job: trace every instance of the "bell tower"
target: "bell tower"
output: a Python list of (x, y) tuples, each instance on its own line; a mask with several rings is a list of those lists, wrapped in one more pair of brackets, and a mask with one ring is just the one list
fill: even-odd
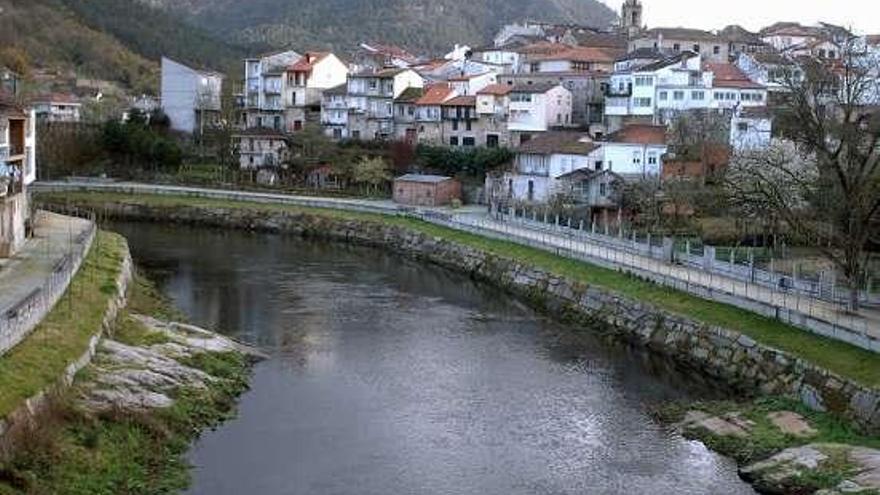
[(643, 23), (643, 8), (640, 0), (625, 0), (621, 10), (620, 27), (621, 31), (629, 37), (632, 37), (639, 33), (642, 29)]

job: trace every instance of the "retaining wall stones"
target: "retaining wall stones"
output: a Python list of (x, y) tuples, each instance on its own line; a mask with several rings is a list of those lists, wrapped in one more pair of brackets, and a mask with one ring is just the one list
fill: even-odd
[(786, 353), (763, 345), (737, 332), (704, 324), (613, 293), (604, 289), (569, 280), (508, 258), (493, 255), (480, 250), (389, 224), (306, 213), (260, 211), (241, 208), (171, 207), (108, 203), (98, 207), (106, 217), (127, 220), (186, 224), (293, 234), (379, 247), (466, 273), (525, 297), (559, 315), (589, 323), (616, 337), (667, 356), (677, 363), (722, 381), (737, 390), (796, 397), (814, 409), (828, 411), (850, 419), (870, 434), (880, 434), (880, 391), (857, 384)]

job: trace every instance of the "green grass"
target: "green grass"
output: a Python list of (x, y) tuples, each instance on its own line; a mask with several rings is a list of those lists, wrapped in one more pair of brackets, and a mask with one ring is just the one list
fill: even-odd
[(100, 330), (105, 311), (115, 291), (115, 285), (126, 248), (125, 240), (117, 235), (105, 232), (99, 232), (91, 249), (67, 290), (53, 309), (28, 337), (0, 359), (0, 417), (5, 416), (22, 404), (24, 400), (56, 384), (66, 367), (81, 356), (86, 350), (90, 339)]
[[(781, 398), (760, 398), (751, 402), (743, 403), (724, 401), (667, 404), (654, 412), (659, 420), (669, 423), (680, 422), (688, 410), (699, 410), (721, 418), (731, 413), (754, 423), (747, 437), (716, 435), (701, 427), (689, 427), (683, 432), (686, 437), (699, 440), (712, 450), (735, 459), (741, 465), (747, 465), (767, 458), (785, 449), (814, 443), (859, 446), (880, 449), (880, 438), (862, 435), (848, 423), (830, 414), (811, 410), (799, 402)], [(812, 493), (818, 489), (834, 487), (844, 479), (854, 474), (853, 467), (846, 458), (844, 449), (833, 449), (828, 451), (829, 459), (815, 469), (789, 480), (787, 484), (792, 493)], [(817, 433), (808, 437), (800, 437), (785, 434), (768, 419), (769, 412), (790, 411), (799, 413)]]
[(710, 325), (723, 327), (743, 333), (763, 344), (785, 351), (854, 381), (873, 387), (880, 386), (880, 358), (875, 354), (848, 344), (814, 335), (779, 321), (732, 306), (706, 300), (633, 277), (625, 273), (554, 255), (538, 249), (458, 231), (413, 219), (386, 215), (257, 203), (161, 195), (136, 195), (91, 192), (87, 193), (60, 193), (38, 196), (38, 200), (60, 204), (69, 203), (93, 209), (100, 215), (102, 203), (140, 204), (163, 208), (195, 207), (212, 208), (240, 208), (252, 211), (307, 213), (335, 218), (370, 221), (399, 226), (449, 241), (480, 249), (495, 255), (516, 260), (584, 284), (592, 285), (650, 304), (667, 311), (689, 317)]
[[(233, 416), (236, 398), (248, 387), (249, 366), (244, 356), (237, 353), (206, 353), (182, 360), (186, 364), (221, 379), (210, 383), (208, 389), (181, 389), (174, 394), (175, 404), (168, 409), (145, 413), (116, 411), (95, 415), (75, 406), (78, 385), (52, 401), (51, 405), (38, 419), (39, 427), (21, 432), (13, 456), (0, 462), (0, 495), (46, 494), (71, 495), (145, 495), (178, 493), (190, 484), (190, 470), (185, 455), (192, 441), (200, 432)], [(146, 346), (168, 342), (167, 336), (148, 329), (130, 317), (132, 313), (178, 320), (179, 313), (161, 293), (145, 278), (137, 274), (128, 289), (128, 305), (120, 314), (110, 334), (113, 338), (129, 345)], [(120, 248), (124, 245), (118, 236), (101, 232), (102, 242), (117, 241)], [(88, 380), (91, 369), (87, 368), (77, 375), (77, 385)]]

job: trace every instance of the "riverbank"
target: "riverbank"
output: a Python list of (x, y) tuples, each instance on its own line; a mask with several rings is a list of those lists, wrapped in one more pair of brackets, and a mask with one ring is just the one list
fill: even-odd
[(38, 200), (60, 207), (75, 205), (95, 210), (100, 216), (128, 220), (178, 223), (288, 233), (380, 247), (459, 270), (531, 299), (535, 304), (574, 321), (601, 322), (609, 334), (666, 355), (683, 366), (697, 370), (722, 381), (739, 392), (783, 395), (796, 399), (817, 410), (825, 410), (853, 421), (866, 431), (877, 433), (880, 429), (880, 360), (872, 353), (838, 342), (822, 338), (749, 312), (663, 288), (623, 273), (560, 257), (536, 249), (456, 231), (407, 218), (366, 213), (184, 197), (90, 193), (39, 195)]
[(217, 335), (187, 326), (163, 323), (179, 316), (170, 304), (144, 280), (136, 277), (130, 285), (131, 263), (125, 239), (117, 235), (99, 231), (96, 242), (65, 295), (32, 335), (0, 360), (0, 395), (5, 416), (4, 447), (0, 465), (0, 494), (47, 493), (72, 494), (167, 493), (187, 487), (190, 468), (183, 457), (196, 435), (232, 415), (237, 397), (248, 387), (249, 363), (245, 348)]

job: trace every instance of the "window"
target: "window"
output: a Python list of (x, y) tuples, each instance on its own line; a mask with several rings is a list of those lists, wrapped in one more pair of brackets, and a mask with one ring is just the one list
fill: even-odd
[(450, 137), (450, 145), (453, 146), (458, 146), (459, 143), (458, 138), (459, 137), (454, 136), (452, 137)]
[(375, 80), (370, 80), (369, 83), (369, 88), (372, 89), (376, 89), (377, 87), (377, 81)]
[(603, 162), (600, 160), (599, 160), (595, 162), (595, 167), (594, 167), (596, 171), (601, 171), (603, 168)]
[(633, 164), (637, 164), (635, 165), (641, 164), (641, 155), (639, 151), (634, 151), (633, 154), (633, 158), (632, 160)]
[(600, 196), (606, 196), (607, 190), (607, 184), (603, 182), (599, 184), (599, 192)]
[(737, 125), (737, 127), (738, 131), (743, 132), (749, 131), (748, 130), (748, 123), (744, 122), (739, 122)]
[(836, 54), (834, 50), (829, 50), (828, 53), (828, 58), (833, 59), (837, 58), (836, 57)]
[(655, 165), (657, 162), (657, 157), (656, 155), (652, 153), (653, 154), (649, 154), (647, 160), (648, 164), (653, 165)]
[(557, 114), (556, 117), (556, 123), (561, 125), (562, 123), (562, 114)]
[(452, 123), (452, 129), (453, 131), (457, 131), (459, 129), (459, 125), (457, 120), (453, 120)]
[(497, 148), (499, 145), (499, 136), (495, 134), (488, 134), (486, 138), (486, 146), (489, 148)]
[(693, 50), (695, 53), (699, 53), (700, 51), (700, 45), (698, 44), (694, 44), (693, 46)]
[(673, 92), (673, 99), (677, 101), (680, 101), (684, 99), (684, 91), (680, 91), (678, 90)]
[(463, 146), (470, 147), (472, 147), (476, 145), (474, 137), (463, 137), (462, 142)]
[(719, 55), (721, 52), (721, 47), (717, 45), (713, 47), (713, 54), (715, 55)]
[(351, 132), (352, 139), (357, 140), (359, 140), (361, 135), (359, 130), (355, 130)]
[(658, 95), (658, 100), (662, 101), (666, 101), (668, 99), (668, 95), (667, 91), (660, 91)]
[(540, 63), (536, 63), (536, 62), (530, 64), (530, 72), (535, 73), (539, 72), (540, 70)]
[(675, 43), (673, 46), (673, 50), (676, 51), (680, 51), (681, 48), (679, 43)]
[(705, 99), (705, 96), (704, 91), (692, 91), (691, 96), (692, 100), (694, 100), (701, 101)]
[(534, 181), (530, 180), (528, 182), (528, 186), (527, 197), (529, 201), (533, 201), (534, 199)]
[(635, 86), (651, 86), (653, 83), (653, 77), (651, 76), (638, 76), (636, 77), (635, 78)]
[(723, 98), (723, 94), (719, 92), (714, 92), (713, 97), (713, 99), (718, 100), (724, 99)]
[(472, 122), (469, 120), (468, 119), (465, 123), (466, 125), (466, 129), (467, 131), (471, 131), (472, 129)]
[(646, 108), (647, 107), (651, 107), (652, 102), (652, 98), (635, 98), (635, 106), (638, 107)]

